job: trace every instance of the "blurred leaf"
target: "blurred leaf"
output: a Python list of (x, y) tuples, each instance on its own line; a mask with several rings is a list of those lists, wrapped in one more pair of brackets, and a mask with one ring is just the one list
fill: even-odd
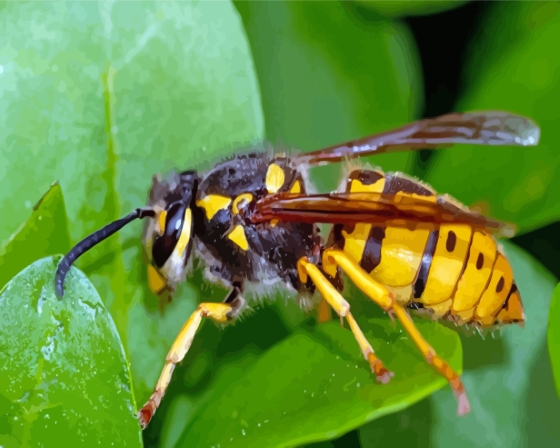
[(558, 284), (554, 291), (550, 306), (548, 330), (548, 347), (555, 380), (556, 388), (559, 398), (560, 396), (560, 284)]
[(66, 253), (70, 248), (70, 239), (68, 231), (68, 224), (63, 195), (59, 184), (55, 182), (33, 208), (31, 216), (27, 220), (13, 236), (0, 247), (0, 289), (16, 274), (34, 261), (45, 256)]
[(560, 41), (560, 4), (541, 2), (496, 2), (490, 6), (470, 46), (463, 82), (464, 90), (455, 110), (504, 109), (533, 118), (541, 127), (541, 144), (535, 148), (491, 148), (462, 146), (438, 152), (426, 180), (441, 192), (449, 192), (468, 205), (477, 203), (492, 216), (504, 220), (517, 223), (523, 232), (543, 225), (560, 217), (560, 203), (551, 191), (560, 191), (560, 154), (557, 150), (557, 143), (560, 138), (560, 114), (557, 107), (560, 96), (560, 84), (556, 81), (560, 75), (560, 55), (554, 43)]
[[(290, 149), (294, 146), (306, 150), (316, 149), (396, 127), (416, 118), (422, 106), (422, 83), (418, 57), (412, 36), (406, 25), (385, 20), (370, 22), (342, 2), (235, 2), (244, 22), (261, 88), (263, 107), (266, 119), (266, 137), (273, 143)], [(328, 191), (338, 187), (342, 165), (336, 164), (331, 166), (318, 168), (314, 178), (320, 190)], [(372, 163), (381, 165), (385, 170), (408, 170), (411, 157), (406, 154), (392, 154), (371, 158)]]
[[(145, 203), (152, 175), (172, 169), (198, 168), (202, 159), (209, 165), (212, 159), (231, 151), (234, 145), (262, 138), (263, 122), (256, 78), (240, 20), (231, 4), (226, 2), (102, 2), (31, 3), (9, 2), (0, 11), (0, 26), (8, 37), (0, 47), (0, 64), (3, 68), (0, 80), (1, 104), (0, 155), (0, 210), (7, 218), (0, 223), (0, 237), (11, 232), (24, 216), (23, 204), (58, 177), (65, 191), (72, 235), (77, 239)], [(181, 325), (195, 305), (196, 293), (185, 286), (187, 300), (177, 301), (163, 317), (157, 308), (157, 300), (148, 290), (140, 246), (140, 225), (133, 225), (120, 236), (112, 237), (80, 260), (113, 315), (126, 349), (131, 358), (140, 399), (146, 399), (156, 381), (166, 353)]]
[(430, 430), (432, 423), (431, 400), (423, 400), (404, 410), (398, 413), (394, 413), (383, 417), (358, 429), (360, 443), (358, 446), (365, 448), (381, 446), (386, 443), (399, 447), (409, 445), (419, 447), (430, 447)]
[[(363, 328), (379, 356), (395, 374), (388, 385), (376, 384), (351, 332), (334, 322), (304, 330), (297, 331), (259, 356), (244, 360), (244, 353), (238, 353), (237, 364), (232, 363), (208, 388), (202, 406), (189, 416), (189, 423), (177, 446), (291, 446), (308, 442), (336, 437), (368, 421), (406, 407), (445, 385), (446, 381), (429, 366), (398, 324), (394, 326), (388, 318), (368, 320)], [(460, 370), (462, 353), (458, 337), (453, 331), (433, 322), (418, 321), (419, 329), (445, 359), (449, 359), (453, 367)]]
[(392, 18), (411, 16), (419, 16), (432, 14), (446, 11), (465, 4), (469, 0), (409, 0), (405, 1), (399, 0), (353, 0), (357, 4), (373, 11), (385, 17)]
[(62, 440), (65, 446), (142, 446), (140, 428), (135, 417), (135, 405), (127, 362), (113, 322), (92, 285), (82, 273), (73, 269), (70, 274), (64, 299), (58, 300), (54, 292), (54, 275), (59, 257), (48, 257), (35, 262), (11, 280), (0, 294), (0, 445), (7, 448), (25, 446), (60, 447)]

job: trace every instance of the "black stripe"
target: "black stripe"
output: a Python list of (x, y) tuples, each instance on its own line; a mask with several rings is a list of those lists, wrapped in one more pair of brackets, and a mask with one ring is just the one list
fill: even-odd
[(426, 285), (434, 254), (436, 247), (439, 235), (439, 230), (435, 230), (431, 232), (423, 255), (421, 264), (417, 279), (414, 285), (414, 298), (419, 299), (422, 295)]
[(362, 257), (359, 264), (365, 271), (369, 273), (378, 266), (381, 261), (381, 252), (382, 242), (385, 237), (385, 228), (379, 227), (372, 227), (368, 236)]
[(518, 291), (518, 289), (515, 283), (516, 282), (513, 282), (507, 297), (503, 304), (502, 305), (495, 314), (497, 317), (497, 314), (504, 309), (506, 309), (507, 310), (509, 305), (509, 301), (512, 294)]

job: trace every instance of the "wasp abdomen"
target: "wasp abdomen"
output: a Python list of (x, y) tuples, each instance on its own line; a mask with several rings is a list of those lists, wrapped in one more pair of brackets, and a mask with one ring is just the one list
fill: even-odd
[[(499, 249), (495, 240), (490, 234), (466, 224), (455, 224), (451, 222), (434, 229), (420, 224), (379, 227), (368, 223), (334, 226), (332, 244), (350, 254), (372, 278), (392, 290), (397, 300), (409, 305), (414, 304), (431, 311), (435, 317), (449, 317), (461, 323), (473, 322), (483, 326), (489, 326), (499, 323), (522, 322), (524, 318), (520, 296), (514, 281), (511, 266)], [(405, 196), (423, 196), (437, 201), (437, 195), (430, 187), (399, 174), (387, 174), (377, 171), (354, 171), (349, 177), (346, 192), (399, 194)]]

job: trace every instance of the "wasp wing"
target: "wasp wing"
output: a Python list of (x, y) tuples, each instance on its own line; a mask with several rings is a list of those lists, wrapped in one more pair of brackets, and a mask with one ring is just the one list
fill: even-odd
[(540, 136), (540, 129), (534, 122), (527, 118), (501, 111), (483, 111), (466, 113), (452, 113), (437, 117), (417, 121), (397, 129), (300, 155), (295, 158), (300, 161), (311, 164), (318, 164), (332, 162), (374, 154), (379, 154), (400, 151), (424, 149), (436, 149), (450, 146), (457, 143), (487, 145), (534, 146), (538, 144)]
[(379, 193), (339, 193), (306, 195), (302, 194), (280, 193), (263, 198), (257, 202), (251, 219), (254, 223), (275, 220), (290, 222), (325, 223), (335, 224), (342, 223), (370, 223), (384, 225), (410, 227), (417, 223), (431, 224), (435, 228), (442, 224), (466, 224), (508, 237), (514, 236), (514, 226), (488, 218), (458, 203), (449, 196), (411, 196), (400, 193), (395, 194)]

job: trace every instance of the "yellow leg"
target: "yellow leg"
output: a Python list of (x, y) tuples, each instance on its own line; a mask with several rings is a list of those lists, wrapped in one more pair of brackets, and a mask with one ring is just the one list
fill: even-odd
[(365, 358), (370, 364), (372, 371), (375, 375), (377, 380), (384, 384), (388, 383), (391, 377), (395, 375), (393, 373), (387, 370), (380, 359), (376, 357), (372, 348), (368, 341), (350, 312), (349, 312), (346, 317), (350, 327), (360, 347)]
[(323, 267), (326, 273), (334, 277), (336, 273), (337, 264), (361, 290), (385, 310), (390, 311), (394, 303), (393, 297), (387, 289), (382, 285), (376, 282), (351, 258), (344, 251), (328, 249), (323, 252)]
[(350, 257), (344, 251), (328, 249), (323, 253), (323, 265), (325, 270), (329, 275), (334, 276), (338, 265), (349, 277), (368, 297), (387, 311), (393, 311), (426, 359), (428, 363), (434, 366), (437, 371), (445, 377), (450, 384), (458, 401), (458, 414), (462, 415), (470, 411), (470, 406), (465, 389), (459, 377), (446, 362), (441, 359), (423, 337), (416, 327), (407, 311), (400, 305), (394, 302), (392, 295), (385, 287), (377, 282), (370, 276)]
[(307, 282), (308, 275), (317, 287), (324, 299), (342, 318), (346, 318), (366, 360), (369, 362), (373, 373), (376, 375), (376, 379), (384, 384), (388, 382), (393, 374), (386, 369), (380, 359), (376, 357), (372, 348), (350, 312), (350, 307), (348, 303), (317, 267), (310, 263), (307, 258), (303, 258), (298, 261), (298, 271), (300, 279), (303, 283)]
[(428, 344), (414, 324), (409, 314), (404, 308), (395, 303), (394, 308), (395, 314), (402, 324), (426, 359), (428, 363), (434, 366), (437, 371), (447, 379), (451, 386), (458, 401), (458, 414), (463, 415), (470, 412), (470, 404), (464, 387), (457, 373), (444, 361), (438, 356), (433, 348)]
[(175, 365), (179, 362), (183, 360), (192, 343), (194, 337), (203, 317), (208, 317), (218, 322), (226, 322), (228, 319), (228, 314), (232, 312), (233, 308), (230, 304), (222, 303), (201, 303), (189, 318), (182, 328), (174, 342), (167, 356), (166, 361), (153, 393), (148, 401), (139, 412), (138, 417), (141, 425), (143, 429), (147, 426), (156, 410), (159, 406), (169, 384)]
[(331, 308), (326, 300), (323, 298), (320, 303), (319, 305), (318, 316), (318, 323), (322, 323), (330, 321), (332, 317), (331, 314)]

